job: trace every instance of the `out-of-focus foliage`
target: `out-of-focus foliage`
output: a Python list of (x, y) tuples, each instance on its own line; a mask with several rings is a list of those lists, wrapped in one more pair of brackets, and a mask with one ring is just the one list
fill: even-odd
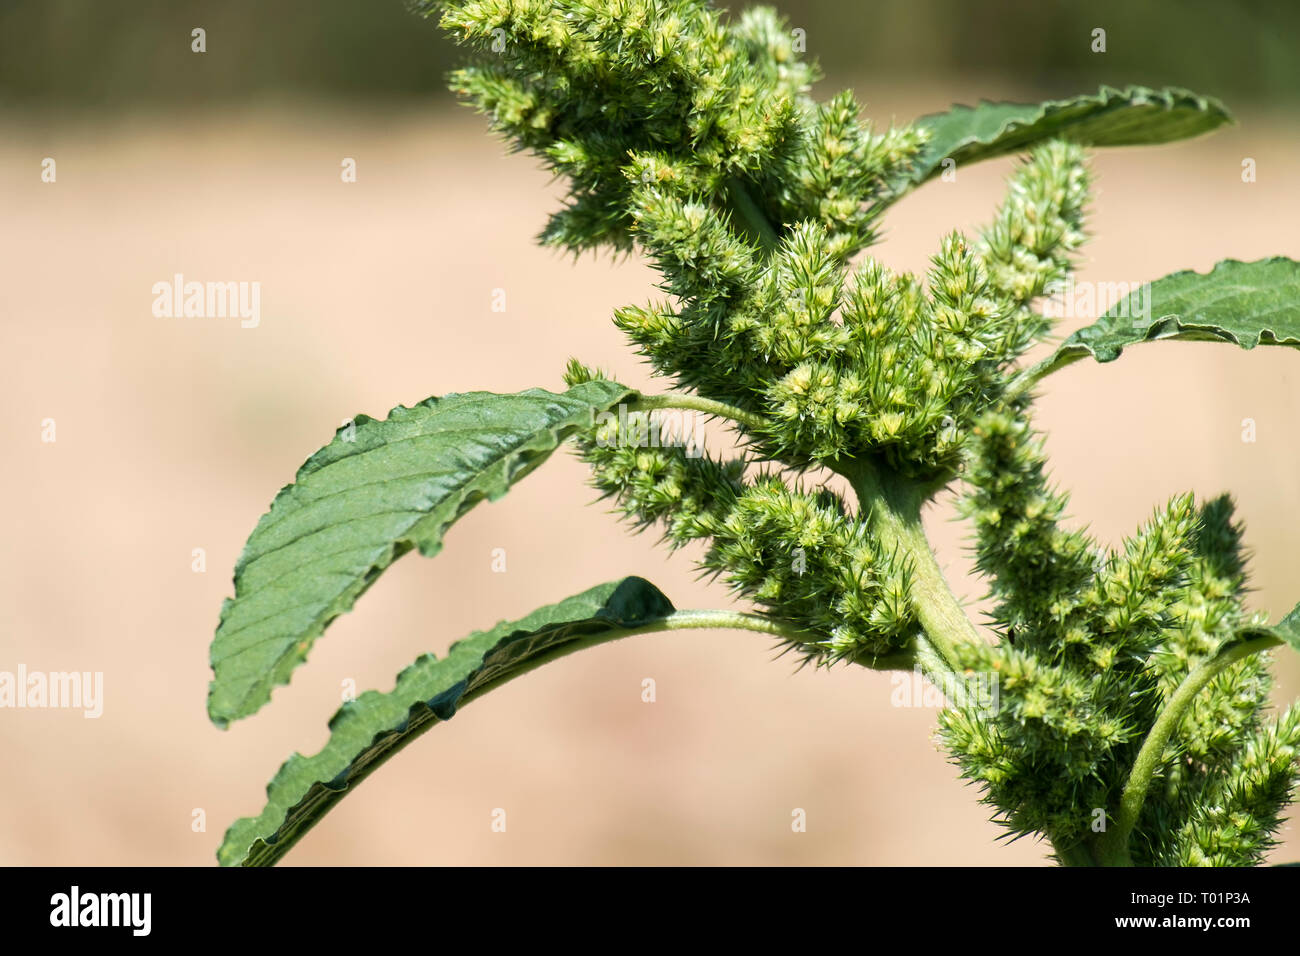
[[(0, 5), (0, 106), (43, 105), (130, 108), (143, 105), (245, 102), (292, 94), (370, 98), (427, 97), (445, 100), (443, 77), (456, 63), (454, 50), (438, 40), (433, 22), (413, 22), (402, 0), (202, 0), (5, 0)], [(1300, 58), (1294, 57), (1294, 37), (1300, 33), (1300, 5), (1264, 0), (1237, 0), (1230, 4), (1199, 0), (1096, 0), (1087, 4), (1009, 0), (993, 5), (950, 0), (873, 0), (871, 4), (828, 0), (786, 0), (779, 6), (794, 27), (805, 31), (808, 55), (820, 60), (832, 87), (853, 81), (868, 102), (876, 98), (861, 81), (877, 78), (895, 85), (942, 83), (950, 100), (973, 100), (989, 94), (998, 78), (1047, 97), (1116, 82), (1185, 86), (1228, 99), (1238, 109), (1252, 102), (1293, 99), (1300, 88)], [(207, 54), (192, 54), (189, 35), (196, 26), (207, 30)], [(1106, 53), (1093, 53), (1093, 29), (1106, 30)], [(966, 93), (964, 77), (980, 80)]]

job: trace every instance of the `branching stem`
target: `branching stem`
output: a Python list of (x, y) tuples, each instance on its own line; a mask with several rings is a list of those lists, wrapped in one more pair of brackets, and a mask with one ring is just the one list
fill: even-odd
[(1128, 847), (1129, 839), (1141, 813), (1151, 781), (1163, 758), (1166, 745), (1196, 697), (1212, 679), (1233, 663), (1282, 643), (1280, 638), (1267, 635), (1260, 635), (1240, 642), (1201, 664), (1185, 678), (1169, 699), (1144, 741), (1124, 786), (1115, 823), (1096, 843), (1096, 855), (1100, 864), (1110, 866), (1132, 866)]
[(755, 613), (726, 610), (678, 610), (671, 614), (637, 627), (607, 631), (586, 638), (558, 646), (503, 676), (500, 680), (483, 684), (466, 694), (461, 701), (462, 705), (506, 682), (553, 661), (585, 649), (625, 638), (686, 629), (722, 629), (745, 630), (767, 634), (792, 642), (807, 640), (807, 635), (785, 624)]
[(733, 421), (752, 431), (758, 431), (764, 427), (765, 421), (762, 416), (731, 405), (694, 395), (681, 393), (681, 394), (642, 395), (627, 406), (630, 412), (650, 411), (660, 409), (671, 409), (692, 410)]
[(1054, 353), (1036, 364), (1023, 369), (1013, 378), (1004, 395), (1004, 400), (1009, 402), (1019, 397), (1048, 375), (1076, 362), (1086, 356), (1088, 352), (1081, 352)]
[(918, 654), (920, 661), (945, 664), (947, 673), (938, 676), (945, 677), (961, 674), (954, 647), (963, 641), (980, 642), (977, 631), (950, 588), (927, 538), (920, 519), (924, 495), (920, 488), (895, 476), (885, 474), (864, 458), (841, 462), (837, 470), (849, 479), (858, 497), (860, 513), (870, 516), (874, 530), (886, 548), (893, 551), (909, 563), (912, 575), (911, 603), (934, 655)]

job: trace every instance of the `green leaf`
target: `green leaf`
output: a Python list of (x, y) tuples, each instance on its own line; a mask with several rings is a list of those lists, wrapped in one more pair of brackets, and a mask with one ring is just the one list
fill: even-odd
[(1122, 90), (1104, 86), (1096, 94), (1034, 104), (983, 101), (976, 107), (960, 105), (949, 111), (920, 117), (915, 123), (930, 133), (929, 141), (914, 162), (911, 182), (918, 185), (937, 174), (945, 157), (953, 159), (958, 165), (1018, 152), (1046, 139), (1059, 138), (1094, 147), (1157, 144), (1198, 136), (1232, 120), (1229, 113), (1219, 101), (1176, 88), (1155, 89), (1129, 87)]
[(1159, 279), (1121, 301), (1091, 325), (1070, 335), (1051, 357), (1035, 368), (1035, 380), (1090, 354), (1100, 362), (1114, 361), (1128, 345), (1163, 339), (1228, 342), (1249, 350), (1258, 345), (1300, 346), (1300, 263), (1281, 256), (1248, 263), (1225, 259), (1205, 274), (1185, 270)]
[(209, 654), (215, 677), (209, 688), (208, 715), (219, 727), (257, 711), (305, 658), (312, 644), (334, 618), (347, 611), (393, 561), (415, 547), (426, 557), (439, 553), (446, 529), (480, 500), (496, 500), (549, 457), (566, 438), (635, 393), (618, 383), (592, 380), (560, 394), (534, 389), (511, 395), (476, 392), (432, 398), (413, 407), (396, 407), (384, 422), (358, 415), (353, 426), (341, 428), (333, 441), (306, 461), (293, 484), (282, 489), (251, 535), (234, 571), (235, 598), (226, 600)]
[(330, 739), (322, 751), (308, 758), (296, 753), (285, 762), (267, 788), (268, 802), (259, 817), (241, 819), (230, 827), (217, 854), (221, 865), (271, 866), (353, 787), (414, 738), (441, 721), (449, 720), (460, 706), (509, 679), (573, 651), (619, 638), (667, 619), (675, 610), (668, 598), (642, 577), (626, 577), (542, 608), (520, 620), (503, 623), (453, 644), (443, 660), (424, 654), (398, 675), (395, 688), (387, 693), (368, 691), (339, 709), (330, 722)]
[(1300, 653), (1300, 603), (1285, 616), (1275, 624), (1266, 626), (1252, 626), (1241, 629), (1237, 634), (1237, 641), (1243, 641), (1258, 637), (1271, 637), (1290, 646), (1290, 647)]

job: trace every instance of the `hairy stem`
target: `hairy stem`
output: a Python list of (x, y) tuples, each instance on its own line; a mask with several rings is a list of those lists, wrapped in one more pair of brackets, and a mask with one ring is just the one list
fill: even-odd
[(1233, 663), (1282, 643), (1281, 639), (1267, 635), (1261, 635), (1240, 642), (1201, 664), (1185, 678), (1168, 701), (1149, 732), (1135, 760), (1121, 795), (1119, 808), (1114, 825), (1096, 841), (1096, 854), (1103, 866), (1132, 866), (1128, 846), (1130, 837), (1140, 815), (1151, 781), (1163, 758), (1166, 744), (1196, 697), (1212, 679)]
[(870, 516), (874, 530), (885, 546), (909, 562), (912, 572), (911, 604), (924, 630), (924, 637), (937, 657), (919, 653), (919, 660), (945, 664), (947, 676), (959, 674), (960, 669), (954, 649), (957, 644), (966, 641), (980, 642), (979, 635), (950, 588), (926, 536), (921, 521), (922, 489), (897, 477), (884, 474), (864, 458), (840, 463), (838, 470), (850, 480), (857, 495), (861, 514)]
[(665, 409), (693, 410), (709, 415), (734, 421), (752, 431), (758, 431), (764, 427), (765, 419), (759, 415), (731, 405), (698, 396), (684, 394), (641, 395), (627, 407), (632, 412)]
[(1019, 397), (1048, 375), (1078, 361), (1087, 355), (1086, 351), (1070, 353), (1054, 353), (1038, 363), (1023, 369), (1013, 378), (1004, 395), (1004, 400), (1009, 402)]
[(1086, 843), (1081, 843), (1067, 849), (1055, 848), (1057, 857), (1063, 866), (1076, 867), (1090, 867), (1098, 865)]
[(610, 631), (559, 646), (512, 671), (498, 680), (482, 684), (461, 698), (462, 705), (506, 682), (553, 661), (585, 649), (629, 637), (687, 629), (719, 629), (746, 630), (772, 635), (788, 641), (804, 640), (808, 636), (793, 628), (759, 614), (726, 610), (679, 610), (662, 618), (637, 627)]

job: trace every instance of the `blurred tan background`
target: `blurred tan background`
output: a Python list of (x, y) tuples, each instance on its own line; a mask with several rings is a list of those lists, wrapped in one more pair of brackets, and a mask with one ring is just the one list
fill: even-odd
[[(149, 99), (93, 110), (74, 96), (30, 97), (9, 77), (0, 144), (0, 348), (5, 359), (2, 494), (10, 504), (0, 561), (0, 670), (103, 671), (104, 716), (89, 721), (76, 711), (0, 710), (0, 864), (208, 864), (227, 824), (261, 809), (264, 786), (289, 752), (319, 750), (345, 680), (383, 690), (415, 655), (600, 582), (635, 572), (656, 581), (680, 608), (729, 605), (723, 586), (696, 580), (691, 551), (671, 556), (648, 534), (633, 538), (594, 498), (582, 466), (563, 452), (500, 502), (478, 507), (451, 530), (440, 558), (405, 557), (316, 645), (311, 659), (259, 714), (221, 733), (206, 721), (207, 647), (241, 544), (277, 490), (343, 419), (453, 391), (555, 387), (571, 354), (639, 386), (650, 381), (609, 320), (613, 307), (654, 296), (654, 275), (637, 260), (566, 259), (531, 242), (563, 191), (527, 156), (512, 156), (448, 95), (352, 97), (278, 93), (185, 105)], [(891, 677), (859, 670), (798, 671), (755, 634), (701, 632), (636, 639), (571, 657), (503, 688), (421, 739), (355, 792), (288, 856), (288, 864), (1042, 864), (1045, 848), (1026, 839), (1009, 845), (933, 743), (934, 710), (891, 707)], [(1134, 349), (1113, 365), (1078, 364), (1047, 380), (1037, 416), (1077, 520), (1114, 543), (1175, 491), (1235, 492), (1254, 554), (1254, 606), (1280, 614), (1300, 599), (1300, 445), (1297, 353), (1168, 342)], [(1229, 257), (1300, 256), (1300, 130), (1294, 111), (1248, 89), (1236, 126), (1185, 145), (1097, 153), (1093, 234), (1080, 280), (1140, 281)], [(956, 183), (932, 183), (892, 210), (878, 255), (895, 268), (923, 269), (944, 230), (981, 225), (999, 200), (1009, 160), (960, 169)], [(876, 120), (904, 119), (982, 96), (1028, 99), (1043, 96), (1042, 78), (980, 68), (935, 79), (858, 74), (842, 55), (820, 93), (853, 84)], [(151, 286), (179, 271), (189, 279), (261, 282), (261, 326), (243, 330), (236, 319), (155, 319)], [(958, 593), (974, 602), (983, 589), (969, 574), (964, 532), (944, 500), (928, 520)], [(1131, 80), (1099, 66), (1059, 94)], [(1300, 695), (1300, 665), (1281, 660), (1279, 702)], [(1289, 823), (1275, 859), (1300, 859), (1300, 841)], [(40, 182), (42, 158), (57, 159), (57, 183)], [(342, 158), (357, 159), (357, 183), (340, 182)], [(1258, 182), (1241, 183), (1242, 158), (1257, 160)], [(490, 813), (506, 808), (508, 832), (491, 833)], [(794, 807), (807, 811), (807, 833), (791, 833)], [(507, 312), (491, 312), (492, 289), (506, 289)], [(641, 680), (657, 681), (657, 702), (641, 702)], [(492, 572), (492, 549), (506, 549), (507, 572)], [(53, 418), (58, 440), (42, 443), (42, 420)], [(1245, 418), (1256, 421), (1257, 442), (1242, 442)], [(193, 549), (205, 549), (206, 572), (192, 571)], [(897, 42), (923, 45), (923, 23)], [(1065, 333), (1091, 318), (1064, 319)]]

